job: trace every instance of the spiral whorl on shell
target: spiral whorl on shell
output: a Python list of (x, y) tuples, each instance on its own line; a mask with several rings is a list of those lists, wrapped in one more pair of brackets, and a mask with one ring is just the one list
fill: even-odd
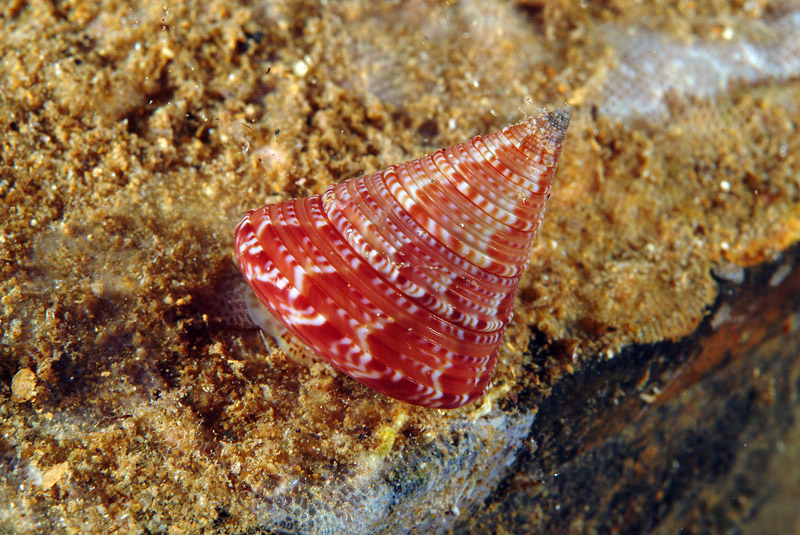
[(527, 263), (549, 194), (571, 114), (570, 108), (563, 108), (388, 169), (331, 186), (323, 193), (270, 205), (248, 212), (236, 229), (236, 254), (241, 270), (258, 298), (291, 333), (342, 372), (382, 393), (412, 404), (440, 408), (458, 408), (483, 394), (491, 378), (505, 327), (511, 318), (518, 284)]

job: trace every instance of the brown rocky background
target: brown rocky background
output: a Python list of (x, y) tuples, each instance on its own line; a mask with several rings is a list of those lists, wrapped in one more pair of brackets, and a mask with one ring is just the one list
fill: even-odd
[[(367, 2), (306, 1), (103, 2), (10, 0), (0, 4), (0, 501), (1, 533), (500, 533), (800, 533), (795, 504), (800, 497), (798, 416), (800, 311), (800, 4), (788, 1), (554, 2), (539, 1)], [(232, 229), (246, 210), (269, 202), (316, 192), (335, 182), (424, 154), (567, 102), (575, 110), (553, 194), (491, 388), (480, 402), (456, 411), (431, 411), (387, 399), (305, 356), (267, 350), (258, 332), (237, 321), (240, 279), (232, 259)]]

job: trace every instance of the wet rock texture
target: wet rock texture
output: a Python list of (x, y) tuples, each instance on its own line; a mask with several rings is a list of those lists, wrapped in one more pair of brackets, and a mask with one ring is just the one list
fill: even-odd
[[(0, 504), (0, 531), (15, 533), (518, 533), (783, 533), (800, 530), (798, 502), (800, 363), (800, 67), (797, 62), (800, 6), (796, 1), (708, 2), (280, 2), (6, 2), (0, 6)], [(424, 410), (382, 397), (316, 361), (302, 347), (280, 350), (241, 320), (240, 278), (231, 258), (234, 225), (249, 207), (319, 191), (329, 184), (424, 154), (567, 102), (575, 109), (557, 180), (491, 388), (481, 401), (455, 411)]]

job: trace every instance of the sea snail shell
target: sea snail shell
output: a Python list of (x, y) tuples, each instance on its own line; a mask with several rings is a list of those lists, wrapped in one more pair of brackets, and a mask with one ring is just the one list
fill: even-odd
[(566, 107), (385, 170), (330, 186), (324, 193), (270, 205), (248, 212), (236, 229), (235, 246), (239, 267), (260, 301), (296, 337), (344, 373), (378, 391), (411, 404), (440, 408), (457, 408), (483, 395), (492, 375), (503, 332), (512, 315), (515, 295), (541, 221), (572, 111)]

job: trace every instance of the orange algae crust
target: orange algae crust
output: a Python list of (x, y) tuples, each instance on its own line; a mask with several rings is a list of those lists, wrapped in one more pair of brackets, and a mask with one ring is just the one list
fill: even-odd
[[(295, 503), (263, 505), (268, 497), (331, 484), (356, 494), (386, 462), (439, 443), (455, 424), (482, 425), (503, 410), (513, 412), (520, 391), (544, 396), (565, 375), (630, 344), (679, 339), (695, 330), (718, 294), (713, 273), (764, 262), (798, 241), (799, 225), (800, 81), (781, 79), (732, 84), (713, 98), (672, 92), (666, 119), (605, 115), (603, 83), (620, 61), (603, 28), (645, 27), (683, 42), (690, 36), (714, 42), (725, 37), (730, 19), (744, 27), (763, 16), (763, 3), (714, 3), (716, 11), (696, 11), (707, 3), (604, 3), (581, 9), (576, 2), (464, 2), (456, 6), (385, 2), (278, 2), (247, 6), (227, 1), (209, 1), (202, 10), (187, 2), (76, 2), (64, 4), (9, 2), (0, 9), (0, 278), (0, 502), (0, 522), (18, 533), (138, 531), (185, 533), (235, 532), (263, 524), (279, 512), (303, 508)], [(576, 108), (551, 198), (492, 385), (483, 400), (456, 411), (430, 411), (392, 401), (308, 358), (302, 349), (266, 349), (258, 333), (227, 321), (239, 277), (231, 258), (233, 227), (247, 208), (318, 191), (336, 181), (379, 169), (495, 129), (568, 101)], [(488, 459), (500, 443), (485, 424)], [(484, 476), (477, 471), (455, 479), (464, 486)], [(410, 475), (424, 480), (434, 469), (422, 467)], [(458, 516), (440, 504), (442, 518)]]

